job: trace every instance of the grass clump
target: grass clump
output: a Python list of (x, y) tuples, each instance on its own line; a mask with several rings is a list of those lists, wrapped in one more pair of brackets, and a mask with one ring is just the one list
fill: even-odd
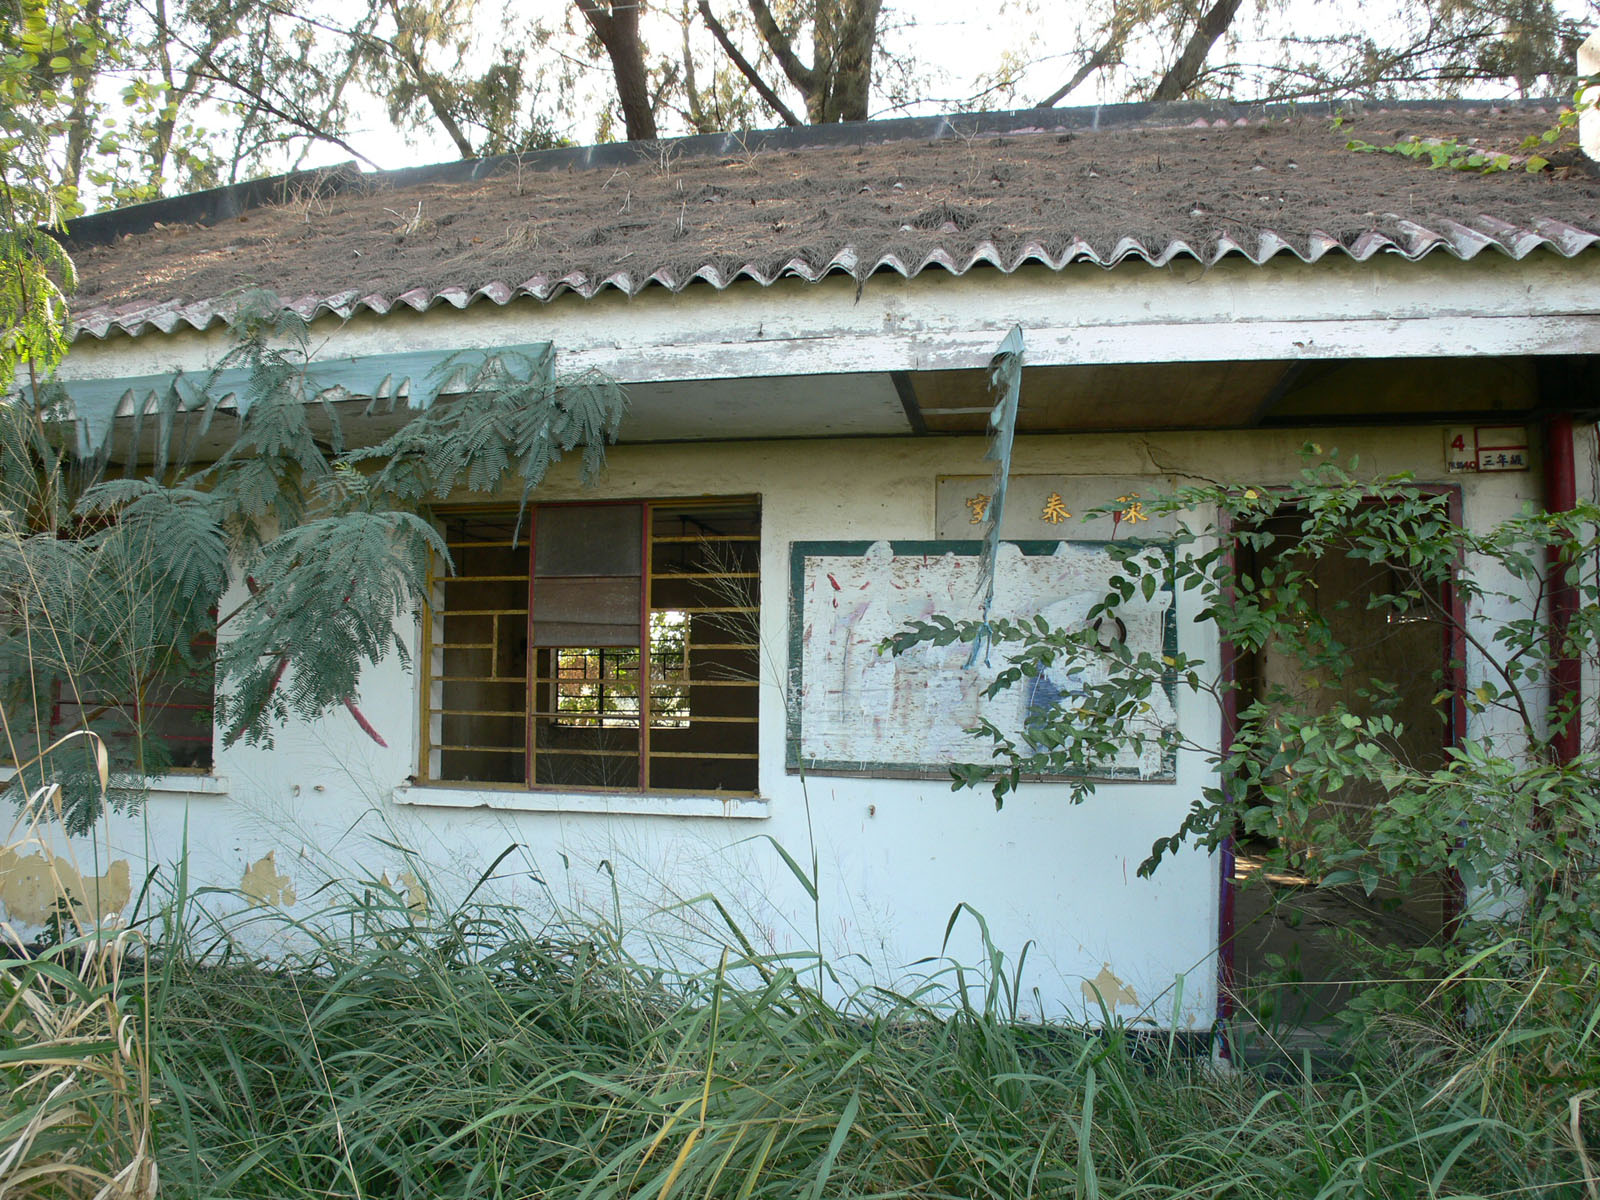
[(287, 929), (302, 946), (268, 964), (224, 945), (202, 959), (175, 944), (162, 951), (150, 1014), (158, 1044), (162, 1178), (169, 1195), (261, 1197), (1029, 1197), (1276, 1197), (1593, 1196), (1583, 1153), (1595, 1130), (1587, 1098), (1571, 1103), (1596, 1062), (1593, 1021), (1566, 1037), (1563, 1074), (1533, 1073), (1517, 1047), (1554, 1045), (1549, 1035), (1507, 1022), (1493, 1038), (1467, 1024), (1393, 1022), (1356, 1069), (1336, 1076), (1221, 1070), (1165, 1035), (1022, 1022), (999, 955), (980, 979), (953, 971), (908, 994), (871, 990), (840, 1001), (818, 991), (816, 959), (756, 955), (730, 923), (730, 950), (715, 970), (669, 975), (632, 958), (615, 926), (534, 927), (524, 912), (481, 903), (437, 915), (376, 884)]
[(38, 828), (48, 814), (61, 819), (61, 788), (48, 785), (32, 792), (16, 825), (0, 845), (0, 871), (58, 898), (49, 914), (47, 939), (26, 947), (12, 925), (0, 921), (0, 1195), (9, 1200), (149, 1200), (156, 1195), (158, 1175), (151, 1144), (153, 1123), (148, 1031), (139, 1016), (144, 1004), (141, 940), (134, 932), (101, 923), (93, 914), (94, 896), (83, 895), (83, 872), (56, 852)]

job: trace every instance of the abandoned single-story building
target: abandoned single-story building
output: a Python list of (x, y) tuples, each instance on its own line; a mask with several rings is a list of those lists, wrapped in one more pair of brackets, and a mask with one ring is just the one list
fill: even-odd
[[(1009, 329), (1022, 330), (1024, 363), (999, 572), (1011, 611), (1073, 621), (1108, 523), (1076, 524), (1082, 510), (1198, 480), (1286, 481), (1312, 440), (1451, 491), (1469, 527), (1595, 493), (1600, 333), (1600, 180), (1573, 154), (1540, 172), (1432, 170), (1408, 157), (1348, 149), (1417, 135), (1510, 150), (1557, 119), (1555, 107), (1461, 103), (1333, 110), (1135, 106), (990, 114), (572, 149), (374, 174), (327, 170), (98, 214), (68, 231), (81, 276), (72, 349), (58, 373), (86, 417), (112, 403), (124, 421), (174, 372), (200, 376), (230, 348), (229, 316), (245, 288), (266, 288), (310, 323), (317, 362), (336, 370), (352, 436), (392, 429), (392, 399), (458, 350), (552, 346), (558, 373), (600, 372), (625, 386), (630, 406), (600, 480), (586, 488), (566, 460), (537, 489), (519, 530), (516, 497), (465, 496), (438, 509), (457, 566), (404, 628), (414, 668), (390, 657), (362, 677), (359, 711), (284, 727), (271, 750), (201, 737), (137, 814), (112, 817), (89, 851), (108, 912), (186, 844), (190, 881), (294, 909), (330, 877), (428, 878), (439, 894), (468, 889), (499, 856), (492, 894), (535, 909), (606, 912), (694, 955), (728, 937), (694, 898), (713, 893), (763, 949), (823, 952), (858, 976), (893, 983), (980, 954), (976, 924), (949, 920), (962, 903), (983, 916), (995, 946), (1026, 959), (1021, 992), (1046, 1017), (1116, 1014), (1201, 1031), (1215, 1021), (1237, 863), (1189, 849), (1143, 880), (1135, 869), (1212, 776), (1203, 750), (1132, 756), (1079, 807), (1059, 782), (1029, 782), (998, 812), (984, 791), (951, 790), (947, 764), (979, 755), (965, 732), (979, 716), (1015, 720), (979, 698), (984, 669), (959, 652), (889, 660), (877, 646), (910, 618), (971, 611), (975, 544), (990, 489), (988, 364)], [(1217, 635), (1182, 595), (1158, 597), (1135, 636), (1176, 645), (1225, 669)], [(1179, 689), (1165, 714), (1197, 748), (1222, 743), (1222, 712)], [(1423, 677), (1448, 647), (1426, 628), (1404, 646)], [(28, 921), (21, 891), (0, 883), (12, 919)], [(814, 897), (775, 847), (816, 872)]]

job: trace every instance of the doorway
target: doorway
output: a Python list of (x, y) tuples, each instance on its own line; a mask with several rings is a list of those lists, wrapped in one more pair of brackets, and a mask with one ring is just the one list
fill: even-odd
[[(1370, 896), (1361, 885), (1320, 886), (1294, 863), (1294, 830), (1280, 827), (1272, 837), (1234, 832), (1231, 877), (1224, 880), (1224, 1009), (1238, 1014), (1246, 1025), (1283, 1037), (1323, 1031), (1360, 990), (1382, 975), (1379, 961), (1385, 949), (1412, 949), (1444, 939), (1457, 908), (1455, 880), (1443, 874), (1416, 880), (1403, 888), (1384, 878)], [(1458, 658), (1449, 586), (1441, 584), (1402, 608), (1371, 605), (1370, 596), (1401, 592), (1391, 566), (1345, 553), (1310, 554), (1300, 546), (1301, 513), (1281, 512), (1259, 527), (1271, 540), (1236, 554), (1236, 570), (1260, 580), (1265, 572), (1304, 571), (1311, 606), (1355, 661), (1353, 669), (1337, 676), (1307, 671), (1287, 650), (1271, 641), (1259, 651), (1232, 659), (1240, 709), (1258, 701), (1314, 717), (1341, 707), (1361, 717), (1387, 711), (1404, 729), (1386, 748), (1419, 770), (1441, 766), (1457, 725), (1454, 663)], [(1317, 798), (1314, 820), (1336, 820), (1357, 844), (1385, 795), (1377, 785), (1357, 780)]]

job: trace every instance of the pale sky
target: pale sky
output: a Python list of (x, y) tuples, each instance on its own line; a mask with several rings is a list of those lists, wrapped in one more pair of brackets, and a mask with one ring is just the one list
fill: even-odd
[[(885, 7), (886, 20), (894, 26), (891, 45), (911, 51), (924, 67), (931, 94), (944, 101), (971, 94), (974, 75), (997, 65), (1005, 49), (1020, 50), (1036, 22), (1018, 10), (1023, 5), (990, 3), (987, 14), (974, 15), (974, 4), (948, 0), (924, 0), (914, 4)], [(366, 127), (348, 140), (385, 169), (456, 158), (455, 148), (443, 131), (433, 126), (409, 137), (393, 129), (381, 107), (373, 101)], [(579, 108), (585, 113), (561, 131), (580, 145), (595, 141), (595, 111), (610, 100), (610, 64), (602, 57), (590, 67), (592, 89)], [(646, 42), (675, 48), (678, 36), (674, 22), (655, 13), (646, 16)], [(536, 0), (517, 6), (521, 12), (536, 14), (555, 26), (572, 6), (559, 0)], [(336, 147), (322, 146), (315, 150), (306, 165), (320, 165), (344, 161), (348, 156)], [(720, 51), (703, 31), (696, 45), (704, 63)], [(1062, 10), (1078, 7), (1058, 0), (1035, 0), (1042, 8)], [(951, 105), (933, 102), (918, 108), (930, 114), (948, 110)], [(688, 132), (673, 126), (670, 113), (663, 119), (663, 134)], [(497, 0), (477, 0), (484, 12), (496, 10)], [(905, 12), (915, 10), (915, 27), (905, 28)], [(787, 103), (798, 104), (793, 94), (780, 91)], [(1057, 85), (1044, 81), (1041, 96)], [(740, 0), (721, 0), (724, 7)]]

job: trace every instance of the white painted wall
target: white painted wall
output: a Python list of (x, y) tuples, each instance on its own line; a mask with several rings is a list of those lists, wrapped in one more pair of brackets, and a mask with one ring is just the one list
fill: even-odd
[[(1580, 423), (1575, 426), (1574, 449), (1576, 494), (1579, 498), (1600, 501), (1600, 424)], [(1581, 718), (1582, 748), (1587, 752), (1600, 753), (1600, 656), (1592, 655), (1582, 664), (1580, 685), (1582, 700)], [(1580, 587), (1587, 586), (1600, 592), (1600, 557), (1583, 565)]]
[[(236, 746), (217, 755), (222, 794), (158, 793), (138, 817), (117, 817), (78, 854), (84, 864), (129, 858), (136, 892), (147, 862), (166, 871), (187, 839), (191, 883), (237, 889), (248, 867), (267, 855), (292, 884), (295, 912), (311, 912), (324, 879), (399, 875), (408, 865), (384, 838), (415, 850), (443, 897), (464, 891), (508, 844), (519, 847), (502, 865), (492, 893), (538, 912), (611, 909), (613, 872), (629, 927), (661, 936), (655, 952), (689, 951), (713, 961), (726, 937), (708, 905), (659, 913), (675, 901), (716, 892), (759, 945), (789, 952), (820, 945), (848, 974), (898, 984), (934, 969), (951, 913), (962, 902), (984, 914), (996, 944), (1014, 957), (1030, 944), (1023, 991), (1037, 988), (1046, 1017), (1085, 1015), (1084, 982), (1107, 970), (1138, 996), (1118, 1014), (1203, 1030), (1215, 1010), (1217, 865), (1198, 853), (1183, 854), (1145, 882), (1134, 871), (1156, 837), (1172, 832), (1209, 774), (1199, 754), (1180, 757), (1176, 784), (1109, 783), (1084, 807), (1069, 807), (1061, 786), (1028, 785), (998, 813), (986, 793), (952, 792), (943, 782), (791, 777), (784, 770), (784, 691), (791, 541), (934, 537), (935, 476), (982, 472), (979, 439), (903, 439), (617, 447), (598, 490), (581, 490), (570, 462), (554, 473), (541, 499), (759, 493), (763, 499), (762, 628), (766, 665), (761, 701), (761, 803), (740, 805), (735, 816), (709, 800), (526, 796), (497, 793), (437, 795), (457, 806), (430, 805), (422, 789), (396, 793), (416, 767), (418, 683), (391, 660), (368, 673), (359, 702), (391, 746), (380, 750), (344, 713), (283, 731), (272, 750)], [(1439, 429), (1019, 438), (1016, 473), (1223, 476), (1270, 483), (1296, 474), (1298, 448), (1309, 438), (1360, 456), (1363, 469), (1382, 474), (1411, 468), (1422, 479), (1462, 483), (1468, 523), (1479, 528), (1537, 498), (1539, 473), (1444, 477)], [(815, 848), (821, 889), (815, 910), (764, 836), (806, 863)], [(1192, 621), (1192, 595), (1179, 594), (1180, 644), (1188, 651), (1215, 657), (1214, 635)], [(1184, 696), (1179, 720), (1192, 739), (1215, 745), (1218, 714)], [(981, 959), (975, 924), (962, 922), (948, 951), (968, 964)], [(1183, 973), (1182, 1008), (1175, 1011), (1172, 984)], [(241, 902), (213, 896), (214, 908)]]

